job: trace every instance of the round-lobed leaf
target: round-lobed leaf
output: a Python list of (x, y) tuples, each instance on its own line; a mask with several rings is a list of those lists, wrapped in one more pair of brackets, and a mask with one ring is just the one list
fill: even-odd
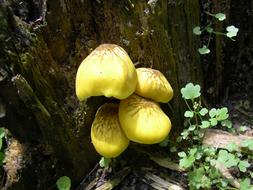
[(205, 45), (203, 45), (202, 48), (199, 48), (198, 51), (201, 55), (208, 54), (210, 53), (210, 49)]
[(199, 112), (201, 116), (205, 116), (208, 112), (208, 110), (206, 108), (202, 108)]
[(226, 15), (223, 13), (217, 13), (216, 15), (215, 13), (215, 18), (216, 18), (220, 21), (222, 21), (226, 19)]
[(191, 111), (185, 111), (184, 116), (185, 117), (192, 118), (194, 115), (195, 114)]
[(239, 30), (239, 29), (232, 25), (230, 27), (229, 25), (226, 29), (227, 31), (226, 36), (230, 38), (237, 36), (237, 34)]
[(208, 33), (212, 33), (214, 31), (212, 27), (208, 26), (207, 28), (206, 26), (206, 30)]
[(65, 176), (63, 176), (59, 178), (56, 183), (58, 190), (70, 190), (71, 185), (71, 181), (69, 177)]
[(193, 28), (193, 33), (196, 35), (201, 35), (202, 32), (201, 31), (199, 26), (197, 26)]
[(190, 99), (192, 100), (199, 97), (201, 95), (200, 90), (200, 86), (198, 85), (193, 85), (192, 83), (188, 83), (185, 87), (181, 89), (181, 93), (183, 98), (186, 99)]

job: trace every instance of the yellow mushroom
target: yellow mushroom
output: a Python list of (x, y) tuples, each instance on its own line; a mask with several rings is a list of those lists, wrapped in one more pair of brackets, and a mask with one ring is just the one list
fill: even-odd
[(163, 74), (159, 71), (154, 69), (148, 68), (138, 68), (137, 70), (136, 68), (137, 74), (137, 84), (136, 88), (135, 93), (143, 97), (152, 99), (158, 102), (165, 103), (169, 102), (172, 99), (173, 95), (173, 90), (171, 86)]
[(91, 131), (91, 136), (92, 142), (97, 152), (101, 155), (107, 158), (112, 158), (116, 157), (122, 153), (127, 147), (129, 143), (129, 139), (126, 137), (121, 128), (120, 125), (118, 117), (118, 104), (114, 103), (106, 103), (99, 108), (95, 116), (95, 118), (92, 124)]
[(162, 141), (167, 137), (169, 133), (171, 128), (171, 124), (170, 120), (167, 116), (161, 109), (158, 103), (148, 99), (143, 98), (134, 94), (125, 99), (120, 101), (119, 112), (119, 119), (121, 126), (127, 137), (131, 140), (135, 142), (146, 144), (151, 144), (158, 143)]
[(111, 44), (102, 44), (94, 50), (83, 60), (78, 69), (76, 77), (76, 95), (80, 101), (92, 96), (98, 96), (103, 95), (107, 97), (113, 97), (119, 99), (123, 99), (127, 97), (132, 94), (135, 90), (137, 82), (137, 77), (136, 70), (131, 60), (128, 55), (123, 48), (117, 45)]

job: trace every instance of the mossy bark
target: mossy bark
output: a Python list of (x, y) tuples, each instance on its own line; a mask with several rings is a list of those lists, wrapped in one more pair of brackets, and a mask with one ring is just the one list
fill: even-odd
[[(90, 127), (97, 108), (107, 99), (99, 97), (90, 98), (85, 102), (78, 102), (75, 96), (74, 84), (76, 71), (80, 63), (89, 53), (93, 49), (101, 43), (115, 43), (123, 47), (129, 54), (134, 63), (139, 67), (143, 66), (158, 69), (168, 78), (174, 90), (175, 94), (170, 106), (163, 105), (172, 119), (174, 134), (178, 134), (183, 127), (182, 117), (184, 107), (179, 90), (189, 81), (202, 84), (202, 70), (198, 53), (199, 39), (192, 34), (192, 28), (200, 23), (200, 6), (198, 0), (173, 1), (162, 0), (158, 1), (121, 1), (91, 1), (87, 0), (75, 1), (63, 1), (59, 0), (51, 1), (42, 0), (37, 2), (31, 0), (30, 4), (25, 1), (7, 1), (1, 2), (1, 34), (0, 39), (1, 45), (0, 76), (1, 101), (6, 109), (5, 117), (0, 118), (1, 126), (8, 128), (15, 137), (22, 142), (30, 145), (43, 147), (40, 155), (49, 156), (52, 162), (56, 160), (56, 172), (41, 165), (37, 167), (46, 168), (55, 175), (42, 177), (39, 173), (35, 178), (34, 190), (36, 185), (40, 183), (40, 189), (47, 189), (48, 185), (52, 185), (60, 174), (71, 176), (74, 187), (90, 168), (97, 158), (96, 154), (90, 142)], [(32, 170), (30, 175), (35, 175)], [(36, 166), (37, 160), (33, 160)]]

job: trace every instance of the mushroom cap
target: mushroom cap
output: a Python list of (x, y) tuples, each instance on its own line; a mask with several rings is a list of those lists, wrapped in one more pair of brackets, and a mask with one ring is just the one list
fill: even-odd
[(119, 118), (121, 126), (124, 132), (129, 139), (135, 142), (146, 144), (151, 144), (158, 143), (162, 141), (167, 137), (169, 133), (171, 128), (171, 124), (170, 120), (167, 115), (163, 112), (158, 103), (148, 99), (143, 98), (134, 94), (125, 99), (120, 101), (119, 112)]
[(154, 69), (148, 68), (138, 68), (137, 70), (136, 68), (137, 74), (137, 84), (136, 88), (135, 93), (143, 97), (152, 99), (158, 102), (165, 103), (169, 102), (172, 99), (173, 95), (173, 90), (170, 84), (165, 77), (160, 71)]
[(127, 147), (129, 143), (129, 140), (125, 135), (122, 129), (121, 129), (118, 117), (118, 104), (114, 103), (106, 103), (99, 108), (95, 116), (95, 118), (92, 124), (91, 131), (91, 136), (92, 142), (97, 152), (101, 155), (107, 158), (112, 158), (116, 157), (122, 153)]
[(113, 97), (119, 99), (123, 99), (127, 97), (133, 93), (136, 87), (137, 81), (137, 77), (136, 70), (131, 60), (128, 55), (123, 48), (117, 45), (111, 44), (102, 44), (94, 50), (83, 60), (78, 69), (76, 77), (76, 95), (80, 101), (92, 96), (99, 96), (103, 95), (107, 97)]

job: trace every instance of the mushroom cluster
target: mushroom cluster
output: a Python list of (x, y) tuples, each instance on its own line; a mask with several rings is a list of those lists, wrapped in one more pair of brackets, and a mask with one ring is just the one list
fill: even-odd
[(168, 116), (160, 108), (159, 103), (167, 103), (173, 98), (173, 89), (163, 74), (157, 70), (149, 68), (138, 68), (136, 69), (130, 58), (124, 49), (117, 45), (111, 44), (102, 44), (95, 49), (83, 60), (78, 69), (76, 77), (76, 95), (80, 101), (84, 100), (92, 96), (100, 96), (113, 97), (120, 100), (120, 104), (114, 103), (106, 103), (99, 108), (95, 116), (91, 129), (91, 136), (92, 142), (97, 152), (101, 155), (107, 158), (114, 158), (121, 154), (127, 148), (129, 141), (145, 144), (154, 144), (163, 141), (169, 134), (171, 127), (171, 122)]

